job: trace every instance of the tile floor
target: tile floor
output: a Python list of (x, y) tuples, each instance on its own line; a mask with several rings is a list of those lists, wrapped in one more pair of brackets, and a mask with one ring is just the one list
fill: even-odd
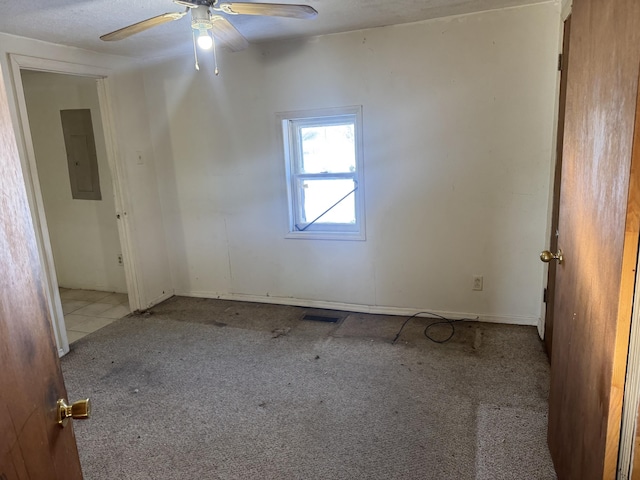
[(129, 303), (127, 294), (109, 292), (60, 288), (60, 296), (62, 304), (68, 340), (71, 343), (97, 330), (130, 313)]

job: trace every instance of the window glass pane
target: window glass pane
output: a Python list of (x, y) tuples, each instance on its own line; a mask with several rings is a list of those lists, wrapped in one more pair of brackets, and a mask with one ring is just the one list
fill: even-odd
[(355, 154), (355, 148), (354, 123), (342, 125), (300, 127), (302, 154), (300, 173), (334, 173), (355, 172), (356, 165)]
[[(302, 220), (303, 223), (311, 222), (350, 192), (354, 190), (355, 184), (352, 179), (331, 179), (309, 180), (301, 180)], [(329, 223), (355, 224), (356, 220), (355, 211), (355, 194), (353, 192), (314, 223), (316, 224)]]

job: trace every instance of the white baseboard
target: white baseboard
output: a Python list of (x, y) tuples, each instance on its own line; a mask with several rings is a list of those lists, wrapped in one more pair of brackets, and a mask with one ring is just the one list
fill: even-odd
[(147, 305), (141, 310), (145, 310), (154, 306), (166, 300), (171, 297), (175, 294), (173, 290), (170, 291), (166, 293), (164, 293), (148, 302)]
[(103, 292), (123, 293), (126, 294), (128, 293), (126, 288), (112, 286), (98, 285), (89, 285), (86, 283), (74, 284), (76, 283), (64, 283), (64, 285), (58, 284), (59, 289), (60, 288), (78, 290), (93, 290)]
[(191, 297), (206, 298), (284, 305), (364, 313), (403, 316), (410, 316), (420, 312), (429, 312), (452, 319), (470, 318), (485, 322), (494, 323), (533, 326), (537, 326), (540, 318), (531, 316), (503, 315), (441, 311), (427, 308), (420, 309), (388, 306), (376, 306), (295, 298), (291, 297), (281, 297), (241, 294), (194, 291), (175, 292), (176, 295)]
[(545, 319), (541, 316), (538, 320), (537, 325), (538, 333), (541, 340), (544, 340)]

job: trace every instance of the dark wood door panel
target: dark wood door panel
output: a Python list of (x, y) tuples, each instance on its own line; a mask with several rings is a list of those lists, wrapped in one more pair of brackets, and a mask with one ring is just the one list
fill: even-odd
[(63, 429), (56, 424), (56, 402), (58, 398), (67, 398), (43, 288), (42, 273), (14, 135), (10, 118), (5, 88), (0, 73), (0, 182), (0, 283), (0, 479), (5, 480), (25, 479), (36, 480), (76, 480), (82, 478), (74, 434), (71, 425)]
[[(563, 143), (567, 85), (570, 44), (571, 16), (564, 21), (563, 38), (563, 45), (561, 61), (561, 80), (560, 84), (558, 118), (556, 156), (556, 162), (554, 176), (551, 233), (549, 247), (551, 252), (556, 253), (558, 248), (559, 211), (560, 205)], [(555, 286), (557, 263), (553, 261), (549, 263), (548, 270), (547, 286), (545, 302), (545, 326), (544, 341), (549, 358), (552, 354), (553, 332), (553, 318), (555, 298)]]
[(564, 252), (565, 260), (557, 269), (555, 297), (549, 417), (549, 445), (559, 479), (587, 479), (615, 478), (631, 313), (638, 242), (637, 213), (637, 183), (631, 179), (640, 56), (640, 2), (633, 0), (575, 0), (573, 4), (565, 122), (558, 245)]

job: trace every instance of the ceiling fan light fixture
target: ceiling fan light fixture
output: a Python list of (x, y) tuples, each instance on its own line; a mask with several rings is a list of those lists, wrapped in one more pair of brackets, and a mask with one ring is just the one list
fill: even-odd
[[(218, 0), (172, 0), (177, 4), (186, 8), (184, 12), (171, 12), (155, 16), (101, 36), (100, 40), (107, 41), (121, 40), (154, 27), (182, 18), (190, 13), (191, 17), (192, 36), (195, 66), (196, 70), (199, 70), (197, 47), (204, 50), (213, 50), (216, 76), (218, 73), (216, 54), (216, 43), (219, 41), (232, 51), (241, 51), (249, 45), (247, 40), (224, 15), (249, 15), (306, 19), (315, 17), (318, 13), (314, 8), (308, 5), (300, 5), (257, 2), (253, 0), (249, 2), (230, 2)], [(222, 15), (211, 15), (211, 11), (224, 13)]]
[(200, 29), (198, 33), (197, 39), (197, 43), (200, 48), (204, 50), (208, 50), (212, 48), (213, 44), (213, 40), (206, 29)]
[(191, 22), (191, 26), (197, 38), (197, 43), (200, 48), (204, 50), (208, 50), (212, 48), (213, 44), (213, 39), (209, 32), (212, 28), (212, 23), (207, 6), (200, 5), (191, 9), (191, 14), (192, 18)]

